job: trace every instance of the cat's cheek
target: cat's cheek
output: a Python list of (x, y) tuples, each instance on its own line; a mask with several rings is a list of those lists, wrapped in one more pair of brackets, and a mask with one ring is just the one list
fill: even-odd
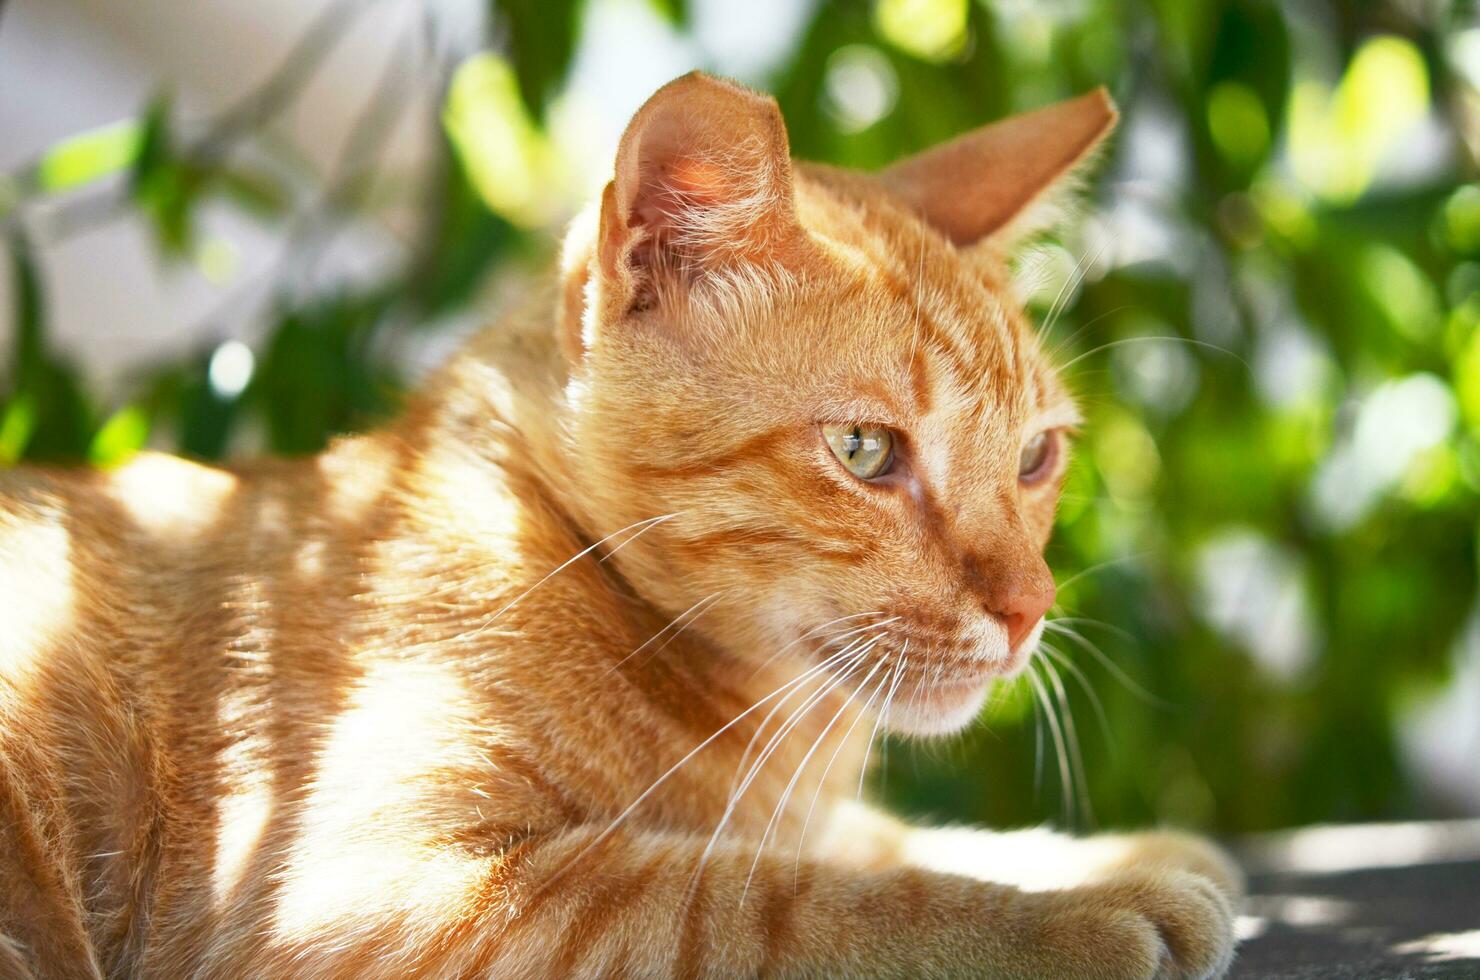
[(1052, 532), (1059, 494), (1055, 491), (1052, 495), (1046, 494), (1025, 503), (1024, 514), (1032, 539), (1041, 551), (1047, 544)]

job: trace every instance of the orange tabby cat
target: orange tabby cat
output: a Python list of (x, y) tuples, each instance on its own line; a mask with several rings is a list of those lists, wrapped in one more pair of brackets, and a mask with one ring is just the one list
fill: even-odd
[(630, 122), (598, 210), (571, 231), (559, 285), (533, 314), (488, 333), (431, 379), (400, 423), (305, 460), (216, 469), (149, 454), (114, 472), (7, 471), (0, 485), (0, 977), (1215, 976), (1229, 965), (1238, 874), (1210, 845), (1169, 833), (1071, 840), (1048, 833), (917, 829), (853, 803), (877, 726), (917, 734), (957, 730), (974, 716), (993, 680), (1022, 669), (1055, 593), (1043, 557), (1076, 413), (1007, 285), (1006, 252), (1115, 122), (1102, 92), (993, 125), (871, 176), (792, 162), (776, 104), (729, 83), (691, 74), (661, 89)]

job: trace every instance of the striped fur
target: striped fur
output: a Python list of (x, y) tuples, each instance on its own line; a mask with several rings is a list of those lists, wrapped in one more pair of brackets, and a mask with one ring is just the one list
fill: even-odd
[[(692, 75), (663, 89), (633, 122), (601, 209), (573, 229), (558, 286), (432, 376), (401, 421), (310, 458), (215, 469), (149, 454), (112, 473), (22, 469), (0, 475), (0, 977), (1212, 976), (1228, 965), (1237, 874), (1212, 847), (1169, 833), (1071, 840), (1048, 834), (915, 829), (853, 802), (878, 725), (923, 732), (965, 722), (993, 677), (1017, 668), (986, 609), (1000, 591), (1048, 573), (1041, 562), (1063, 467), (1036, 488), (1017, 485), (1016, 456), (1028, 430), (1072, 425), (1074, 410), (1005, 283), (1006, 232), (984, 227), (977, 243), (944, 238), (873, 178), (789, 162), (775, 104), (731, 85)], [(818, 434), (819, 421), (885, 422), (902, 433), (914, 476), (896, 486), (865, 486), (841, 470)], [(1027, 175), (1019, 192), (1024, 208), (1042, 198), (1047, 177)], [(1084, 154), (1082, 125), (1059, 147), (1071, 162)]]

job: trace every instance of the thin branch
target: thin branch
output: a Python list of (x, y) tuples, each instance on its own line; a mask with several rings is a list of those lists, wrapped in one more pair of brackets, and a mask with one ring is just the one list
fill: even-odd
[(202, 319), (190, 335), (206, 337), (225, 316), (241, 312), (248, 294), (265, 285), (280, 292), (290, 289), (288, 278), (296, 272), (297, 281), (302, 282), (337, 236), (347, 216), (361, 203), (373, 184), (381, 154), (410, 98), (410, 84), (403, 84), (405, 70), (413, 60), (409, 52), (412, 43), (407, 39), (390, 55), (372, 91), (346, 137), (339, 159), (316, 201), (293, 218), (276, 261), (260, 276), (235, 290)]
[(263, 84), (217, 116), (192, 148), (192, 154), (208, 160), (220, 159), (245, 132), (267, 125), (288, 106), (317, 72), (324, 59), (363, 14), (380, 0), (339, 0), (323, 8)]
[[(304, 86), (316, 75), (326, 57), (360, 17), (380, 0), (337, 0), (324, 8), (289, 50), (277, 67), (259, 87), (204, 124), (204, 134), (181, 147), (180, 158), (210, 165), (218, 164), (244, 137), (273, 121), (301, 92)], [(122, 214), (127, 194), (112, 183), (59, 205), (50, 215), (52, 226), (49, 242), (61, 242), (109, 222)], [(0, 220), (6, 228), (19, 223), (27, 210), (45, 197), (32, 191), (22, 196)], [(25, 176), (37, 172), (39, 161), (19, 167), (16, 183), (25, 188), (30, 182)]]

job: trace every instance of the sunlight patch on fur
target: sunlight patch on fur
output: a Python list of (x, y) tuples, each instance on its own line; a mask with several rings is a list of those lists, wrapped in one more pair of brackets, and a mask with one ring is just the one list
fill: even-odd
[(467, 453), (453, 451), (439, 454), (435, 467), (429, 467), (428, 478), (433, 482), (440, 497), (456, 504), (458, 520), (464, 524), (480, 544), (493, 552), (515, 547), (523, 530), (520, 502), (500, 483), (490, 479), (487, 463)]
[(49, 644), (62, 635), (72, 624), (74, 600), (70, 543), (67, 531), (60, 525), (33, 520), (9, 525), (0, 524), (0, 593), (6, 605), (5, 626), (0, 631), (0, 678), (19, 685), (38, 665), (35, 661), (47, 652)]
[(332, 722), (303, 805), (303, 824), (292, 865), (300, 870), (284, 882), (275, 917), (278, 934), (308, 936), (353, 909), (387, 909), (410, 900), (429, 901), (447, 887), (458, 887), (453, 862), (442, 873), (425, 841), (398, 831), (395, 815), (436, 805), (437, 773), (464, 760), (471, 750), (465, 727), (470, 710), (464, 683), (453, 668), (421, 661), (379, 663), (355, 688), (344, 711)]
[[(1047, 829), (1018, 831), (985, 841), (975, 829), (943, 827), (907, 836), (901, 857), (910, 865), (950, 873), (989, 874), (996, 880), (1010, 882), (1026, 891), (1045, 891), (1084, 881), (1095, 868), (1083, 851), (1065, 847), (1061, 836)], [(962, 859), (969, 854), (971, 867)]]
[(117, 502), (138, 526), (151, 533), (186, 537), (203, 532), (214, 524), (227, 500), (237, 488), (238, 480), (232, 475), (171, 457), (149, 453), (141, 455), (111, 474), (109, 488)]
[(380, 497), (394, 471), (396, 460), (394, 450), (384, 443), (355, 440), (338, 443), (318, 459), (318, 468), (331, 492), (328, 503), (330, 512), (343, 521), (354, 522), (362, 520), (368, 510)]
[(227, 901), (238, 889), (249, 866), (249, 861), (260, 843), (272, 810), (270, 789), (265, 779), (259, 778), (223, 797), (216, 807), (218, 818), (215, 855), (212, 870), (213, 895), (218, 904)]
[(333, 844), (326, 841), (319, 852), (294, 863), (294, 872), (284, 880), (282, 895), (275, 909), (273, 930), (275, 938), (290, 942), (324, 943), (327, 936), (349, 939), (356, 933), (382, 929), (389, 920), (413, 910), (455, 910), (466, 905), (478, 882), (478, 876), (463, 856), (399, 841), (369, 842), (350, 840)]

